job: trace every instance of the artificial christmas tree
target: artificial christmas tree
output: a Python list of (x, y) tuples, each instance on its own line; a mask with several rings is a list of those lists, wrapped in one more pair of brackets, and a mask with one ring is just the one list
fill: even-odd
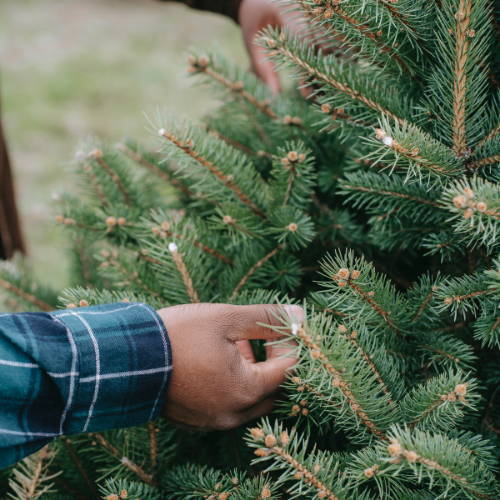
[[(62, 439), (13, 469), (10, 479), (12, 498), (94, 498), (147, 500), (169, 498), (249, 499), (284, 498), (368, 499), (499, 498), (496, 476), (500, 419), (499, 310), (500, 262), (498, 258), (500, 136), (493, 3), (487, 0), (358, 0), (306, 0), (297, 3), (312, 28), (298, 38), (271, 28), (262, 34), (261, 43), (275, 62), (292, 70), (312, 90), (307, 102), (296, 93), (273, 96), (258, 80), (215, 56), (190, 56), (190, 71), (222, 91), (224, 104), (202, 127), (157, 122), (162, 150), (152, 153), (129, 141), (112, 148), (94, 143), (76, 159), (87, 195), (83, 200), (68, 197), (58, 220), (72, 232), (75, 243), (75, 267), (79, 285), (63, 293), (61, 303), (68, 307), (122, 300), (144, 301), (154, 306), (204, 301), (233, 303), (298, 302), (307, 308), (305, 325), (283, 323), (298, 344), (300, 363), (288, 379), (276, 413), (246, 429), (197, 435), (177, 430), (162, 420), (144, 427)], [(22, 273), (6, 268), (0, 283), (20, 308), (50, 309), (56, 305), (51, 295), (32, 288)], [(323, 50), (310, 48), (317, 35)], [(43, 491), (49, 482), (58, 493)]]

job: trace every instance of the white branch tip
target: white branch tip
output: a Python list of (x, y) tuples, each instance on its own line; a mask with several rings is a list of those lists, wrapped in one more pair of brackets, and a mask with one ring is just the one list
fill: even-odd
[(383, 137), (382, 142), (387, 146), (392, 146), (393, 142), (393, 138), (390, 136), (387, 135)]

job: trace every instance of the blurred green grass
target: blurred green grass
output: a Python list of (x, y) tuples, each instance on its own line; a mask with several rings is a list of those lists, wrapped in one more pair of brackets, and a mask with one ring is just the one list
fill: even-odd
[(150, 0), (0, 0), (0, 66), (3, 119), (14, 167), (21, 215), (35, 277), (59, 290), (68, 282), (67, 235), (52, 222), (56, 209), (53, 199), (59, 193), (73, 190), (76, 182), (70, 173), (69, 165), (80, 142), (91, 135), (114, 142), (126, 136), (133, 137), (148, 144), (156, 144), (144, 114), (154, 116), (159, 107), (176, 116), (198, 119), (216, 104), (207, 89), (193, 86), (186, 73), (186, 59), (189, 48), (209, 47), (244, 65), (248, 64), (238, 28), (233, 22), (215, 14), (200, 13), (174, 3), (162, 3)]

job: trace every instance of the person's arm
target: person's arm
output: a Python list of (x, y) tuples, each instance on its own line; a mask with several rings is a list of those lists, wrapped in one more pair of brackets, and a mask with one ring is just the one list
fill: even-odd
[[(266, 362), (256, 362), (248, 339), (278, 339), (281, 335), (261, 324), (283, 325), (278, 316), (284, 311), (268, 305), (237, 306), (222, 304), (192, 304), (169, 307), (156, 311), (141, 303), (122, 303), (78, 308), (47, 313), (0, 314), (0, 470), (39, 449), (59, 435), (97, 431), (143, 424), (161, 415), (185, 426), (207, 429), (223, 429), (237, 426), (270, 410), (277, 390), (289, 368), (295, 363), (292, 346), (268, 347)], [(293, 321), (301, 321), (304, 313), (300, 307), (292, 306), (287, 313)], [(172, 357), (176, 367), (172, 371)]]
[(251, 61), (252, 68), (256, 75), (270, 87), (273, 92), (280, 92), (280, 80), (273, 63), (269, 60), (263, 50), (255, 44), (255, 39), (259, 32), (268, 25), (285, 27), (293, 32), (298, 32), (303, 21), (298, 11), (294, 11), (290, 5), (272, 0), (176, 0), (195, 8), (219, 13), (229, 17), (240, 24), (245, 45)]
[(169, 340), (165, 327), (157, 313), (145, 304), (121, 303), (99, 306), (64, 310), (49, 313), (0, 314), (0, 468), (6, 467), (38, 449), (59, 435), (103, 430), (141, 424), (157, 417), (162, 409), (172, 364)]

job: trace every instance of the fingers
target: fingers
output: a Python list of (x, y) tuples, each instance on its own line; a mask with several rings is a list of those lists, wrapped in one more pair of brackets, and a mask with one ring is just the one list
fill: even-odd
[(288, 357), (276, 357), (270, 358), (263, 362), (255, 363), (246, 365), (246, 370), (249, 382), (252, 386), (252, 389), (258, 400), (275, 393), (284, 381), (289, 370), (297, 363), (297, 359), (293, 355), (293, 350), (291, 350)]
[(274, 403), (274, 397), (269, 397), (259, 402), (253, 406), (241, 412), (239, 416), (243, 423), (253, 420), (262, 416), (272, 411)]
[(279, 306), (266, 304), (256, 304), (258, 305), (233, 306), (232, 313), (234, 316), (234, 323), (237, 327), (228, 332), (228, 336), (232, 341), (253, 339), (276, 340), (284, 335), (264, 325), (283, 327), (284, 323), (283, 319), (289, 320), (293, 323), (301, 323), (304, 318), (304, 311), (300, 306), (292, 305)]
[(256, 362), (254, 353), (251, 345), (249, 341), (247, 340), (240, 340), (235, 343), (237, 348), (239, 352), (247, 361), (251, 363), (255, 363)]
[(278, 73), (276, 71), (275, 66), (267, 57), (262, 48), (258, 46), (252, 41), (248, 48), (252, 64), (252, 68), (257, 76), (265, 83), (266, 83), (274, 94), (281, 92), (281, 86)]

